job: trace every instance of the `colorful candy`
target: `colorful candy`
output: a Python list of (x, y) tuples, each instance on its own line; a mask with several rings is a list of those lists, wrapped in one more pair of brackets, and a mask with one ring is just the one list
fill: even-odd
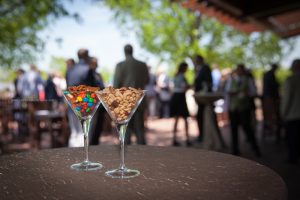
[(79, 112), (81, 116), (81, 117), (86, 116), (88, 116), (95, 108), (99, 102), (99, 100), (94, 92), (99, 90), (99, 88), (95, 87), (91, 87), (83, 85), (79, 85), (81, 86), (75, 86), (69, 87), (67, 91), (64, 92), (65, 95), (67, 99), (71, 104), (72, 108), (76, 110), (78, 114)]

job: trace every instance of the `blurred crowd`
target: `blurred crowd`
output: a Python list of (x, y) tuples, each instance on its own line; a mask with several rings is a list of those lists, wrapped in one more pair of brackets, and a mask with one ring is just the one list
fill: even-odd
[[(258, 92), (256, 81), (250, 69), (243, 64), (237, 64), (234, 69), (225, 68), (221, 69), (216, 65), (210, 66), (201, 55), (196, 55), (193, 60), (193, 67), (188, 65), (185, 61), (178, 64), (177, 69), (174, 75), (169, 74), (161, 68), (154, 74), (152, 68), (133, 57), (133, 46), (127, 44), (124, 48), (125, 59), (117, 64), (112, 83), (113, 87), (133, 87), (147, 90), (146, 97), (131, 121), (126, 136), (126, 143), (131, 144), (131, 135), (135, 134), (137, 144), (147, 144), (145, 137), (147, 126), (147, 120), (174, 117), (172, 145), (180, 147), (177, 137), (178, 119), (183, 119), (185, 124), (186, 146), (190, 146), (205, 143), (210, 137), (213, 143), (220, 143), (219, 148), (226, 148), (219, 126), (224, 121), (230, 123), (231, 137), (230, 150), (233, 155), (240, 155), (239, 140), (239, 127), (241, 127), (250, 146), (256, 156), (262, 156), (256, 134), (256, 110), (259, 100), (263, 113), (263, 137), (274, 134), (278, 143), (285, 137), (287, 143), (288, 151), (288, 162), (296, 163), (300, 154), (300, 63), (299, 59), (293, 61), (290, 68), (291, 74), (281, 87), (275, 75), (279, 65), (275, 63), (270, 65), (270, 69), (264, 73), (262, 83), (262, 92)], [(43, 80), (37, 67), (32, 64), (27, 72), (19, 68), (16, 73), (16, 78), (14, 82), (15, 92), (13, 99), (23, 102), (46, 101), (52, 104), (50, 109), (57, 109), (66, 113), (69, 130), (66, 145), (74, 147), (82, 145), (82, 131), (78, 120), (70, 108), (64, 111), (63, 92), (67, 87), (81, 84), (98, 87), (102, 89), (107, 86), (98, 70), (98, 61), (96, 57), (90, 57), (88, 49), (79, 49), (78, 54), (78, 60), (70, 59), (66, 60), (66, 72), (65, 77), (55, 73), (49, 74), (47, 80)], [(106, 112), (101, 105), (95, 114), (90, 133), (90, 144), (98, 145), (101, 134), (107, 125)], [(198, 125), (198, 137), (193, 141), (189, 135), (188, 117), (195, 117)], [(190, 105), (188, 92), (192, 92), (199, 100), (196, 107)], [(189, 69), (193, 68), (194, 81), (190, 84), (186, 78), (186, 73)], [(27, 121), (26, 116), (14, 114), (14, 118), (20, 121)], [(1, 118), (2, 131), (5, 123), (3, 112)], [(212, 133), (216, 136), (211, 137)]]

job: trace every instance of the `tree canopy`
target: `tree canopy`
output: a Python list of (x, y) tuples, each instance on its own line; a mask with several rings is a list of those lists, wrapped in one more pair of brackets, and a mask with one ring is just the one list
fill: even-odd
[(206, 58), (208, 62), (214, 62), (224, 67), (230, 67), (238, 63), (244, 62), (251, 67), (263, 67), (272, 62), (278, 62), (283, 57), (284, 51), (290, 49), (293, 43), (286, 41), (282, 41), (278, 36), (271, 32), (254, 33), (249, 35), (238, 31), (213, 19), (207, 17), (198, 12), (185, 9), (178, 2), (174, 2), (167, 0), (156, 1), (146, 0), (103, 0), (104, 5), (108, 6), (114, 13), (115, 18), (124, 32), (129, 31), (134, 31), (138, 38), (141, 47), (160, 58), (160, 59), (169, 63), (173, 66), (184, 59), (191, 58), (196, 54), (201, 54)]
[(19, 64), (33, 61), (38, 52), (43, 51), (44, 41), (39, 35), (39, 32), (56, 19), (63, 16), (73, 16), (77, 17), (79, 15), (69, 13), (65, 8), (61, 0), (29, 0), (31, 1), (23, 0), (0, 0), (0, 47), (1, 51), (0, 58), (0, 67), (7, 67), (12, 68)]
[[(173, 65), (187, 58), (191, 58), (196, 54), (200, 53), (207, 58), (208, 62), (215, 62), (223, 66), (231, 66), (239, 62), (245, 62), (250, 65), (260, 67), (264, 66), (270, 62), (276, 62), (280, 60), (286, 50), (290, 49), (292, 42), (283, 41), (274, 34), (270, 32), (255, 33), (250, 35), (241, 33), (228, 26), (221, 24), (215, 20), (206, 17), (196, 12), (188, 10), (182, 7), (178, 1), (174, 3), (169, 0), (142, 0), (98, 0), (111, 9), (115, 13), (115, 18), (124, 32), (132, 31), (136, 34), (141, 47), (165, 61)], [(0, 67), (7, 67), (12, 68), (18, 66), (19, 64), (32, 62), (39, 53), (42, 52), (46, 38), (41, 38), (39, 33), (52, 22), (62, 16), (75, 16), (78, 20), (78, 15), (69, 13), (65, 7), (65, 1), (59, 0), (32, 0), (28, 1), (24, 0), (1, 0), (0, 3)]]

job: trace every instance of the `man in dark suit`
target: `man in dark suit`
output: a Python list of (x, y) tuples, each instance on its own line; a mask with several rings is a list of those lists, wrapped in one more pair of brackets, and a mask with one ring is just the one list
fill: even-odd
[[(131, 45), (127, 45), (124, 47), (124, 51), (126, 59), (123, 61), (117, 64), (115, 72), (114, 81), (114, 88), (126, 87), (130, 87), (144, 89), (147, 84), (149, 80), (149, 74), (147, 66), (145, 63), (135, 59), (133, 56), (133, 48)], [(131, 143), (130, 137), (132, 132), (134, 132), (137, 138), (137, 144), (146, 144), (144, 133), (145, 132), (144, 123), (144, 112), (146, 107), (144, 99), (143, 101), (132, 118), (129, 124), (127, 131), (125, 140), (127, 144)]]
[[(206, 64), (203, 57), (199, 55), (198, 54), (195, 58), (195, 70), (196, 76), (194, 84), (195, 90), (195, 92), (211, 92), (212, 90), (212, 77), (210, 68), (208, 64)], [(203, 141), (204, 133), (204, 114), (205, 104), (198, 103), (197, 121), (199, 130), (199, 134), (197, 139), (198, 143)]]
[(268, 133), (272, 133), (274, 131), (276, 134), (276, 138), (277, 142), (280, 142), (281, 137), (280, 133), (281, 129), (280, 124), (280, 101), (279, 88), (280, 86), (275, 74), (278, 68), (278, 64), (271, 64), (271, 69), (264, 74), (263, 79), (263, 113), (264, 117), (263, 126), (263, 137), (265, 137), (267, 132)]

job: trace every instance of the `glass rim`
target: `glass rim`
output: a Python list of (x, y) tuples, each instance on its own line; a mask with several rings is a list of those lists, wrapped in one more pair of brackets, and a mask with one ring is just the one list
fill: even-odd
[[(100, 90), (94, 92), (96, 93), (110, 93), (108, 92), (104, 92), (104, 89)], [(141, 90), (134, 88), (135, 89), (143, 92), (144, 93), (148, 91), (146, 90)], [(116, 89), (121, 89), (119, 88), (113, 88)]]
[(64, 93), (67, 92), (71, 93), (74, 92), (95, 92), (93, 93), (98, 92), (101, 90), (92, 91), (88, 90), (76, 90), (70, 91), (67, 89), (61, 91)]

